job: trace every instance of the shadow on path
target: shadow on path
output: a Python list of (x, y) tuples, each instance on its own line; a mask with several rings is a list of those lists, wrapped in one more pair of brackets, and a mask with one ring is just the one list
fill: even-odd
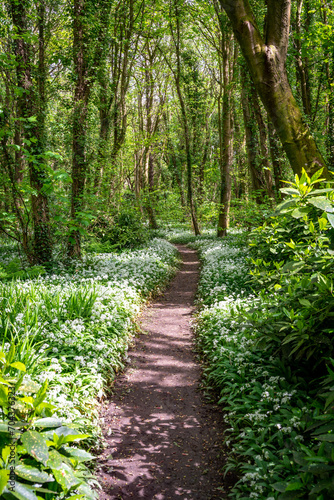
[(224, 459), (221, 447), (224, 424), (219, 409), (204, 402), (198, 388), (201, 369), (194, 360), (192, 334), (189, 323), (193, 309), (193, 303), (197, 286), (199, 265), (196, 252), (178, 244), (183, 261), (182, 267), (163, 296), (146, 311), (141, 321), (141, 327), (146, 333), (140, 336), (130, 354), (131, 366), (116, 382), (114, 395), (102, 415), (106, 421), (104, 431), (109, 446), (100, 458), (100, 478), (103, 488), (99, 500), (116, 499), (128, 499), (167, 500), (171, 499), (194, 500), (213, 500), (227, 497), (221, 472)]

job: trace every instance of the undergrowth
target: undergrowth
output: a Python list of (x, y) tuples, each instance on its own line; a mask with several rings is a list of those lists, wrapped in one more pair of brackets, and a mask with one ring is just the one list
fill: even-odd
[[(100, 424), (98, 416), (99, 402), (118, 371), (122, 369), (127, 359), (127, 351), (135, 330), (134, 319), (144, 301), (159, 290), (173, 275), (177, 261), (175, 248), (166, 241), (155, 239), (146, 247), (117, 254), (87, 254), (82, 261), (73, 261), (65, 267), (60, 261), (52, 271), (31, 279), (19, 276), (0, 282), (0, 360), (4, 360), (5, 371), (9, 378), (0, 380), (0, 406), (2, 410), (2, 426), (0, 430), (2, 459), (0, 474), (0, 491), (6, 489), (10, 467), (7, 454), (8, 446), (8, 414), (11, 406), (15, 423), (14, 436), (17, 440), (15, 464), (22, 492), (6, 492), (4, 498), (15, 498), (31, 500), (61, 498), (93, 498), (93, 489), (91, 496), (81, 491), (90, 476), (82, 462), (91, 460), (90, 454), (74, 457), (73, 451), (67, 449), (69, 443), (85, 439), (86, 447), (92, 447), (96, 450), (102, 446)], [(8, 252), (1, 255), (3, 266), (9, 266)], [(30, 477), (21, 467), (33, 467)], [(23, 386), (20, 376), (17, 371), (25, 375)], [(15, 392), (15, 399), (11, 395), (11, 386)], [(40, 491), (34, 484), (41, 483)]]
[(278, 208), (276, 215), (251, 234), (249, 250), (245, 245), (245, 241), (232, 235), (219, 241), (197, 240), (192, 245), (199, 250), (203, 266), (199, 289), (199, 300), (202, 305), (196, 324), (198, 346), (206, 363), (205, 384), (218, 392), (228, 426), (225, 444), (231, 449), (225, 471), (233, 469), (237, 471), (240, 479), (229, 496), (240, 500), (255, 498), (266, 500), (304, 498), (311, 500), (324, 500), (334, 497), (334, 362), (332, 358), (333, 334), (332, 319), (334, 315), (332, 237), (334, 224), (332, 187), (314, 188), (319, 181), (319, 174), (311, 179), (304, 173), (300, 179), (296, 176), (295, 183), (284, 191), (289, 197)]

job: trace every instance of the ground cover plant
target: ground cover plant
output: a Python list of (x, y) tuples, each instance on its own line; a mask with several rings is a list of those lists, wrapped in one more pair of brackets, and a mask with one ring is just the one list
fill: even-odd
[[(68, 443), (85, 438), (88, 446), (99, 446), (101, 436), (98, 415), (99, 400), (103, 397), (106, 386), (126, 363), (128, 347), (135, 329), (133, 320), (146, 300), (169, 280), (174, 272), (177, 261), (175, 248), (166, 241), (155, 239), (143, 248), (114, 254), (88, 254), (80, 261), (73, 261), (70, 267), (59, 264), (53, 273), (47, 273), (35, 278), (5, 280), (0, 283), (0, 310), (1, 360), (10, 357), (5, 369), (12, 378), (19, 369), (25, 374), (24, 379), (28, 393), (21, 393), (21, 379), (1, 380), (1, 393), (2, 421), (6, 423), (8, 410), (8, 387), (15, 386), (20, 403), (14, 403), (17, 419), (20, 404), (27, 404), (25, 431), (21, 436), (19, 461), (32, 468), (31, 460), (36, 459), (40, 466), (46, 483), (55, 485), (49, 473), (47, 453), (64, 453), (67, 458), (62, 458), (62, 465), (51, 467), (54, 478), (57, 474), (55, 470), (67, 470), (68, 481), (59, 482), (62, 493), (58, 498), (68, 498), (78, 486), (73, 468), (78, 468), (78, 475), (82, 477), (83, 463), (90, 456), (66, 450)], [(43, 457), (37, 458), (24, 440), (25, 433), (32, 433), (45, 451)], [(5, 450), (9, 443), (5, 435), (2, 443), (3, 471), (8, 467)], [(44, 490), (49, 487), (44, 485), (38, 494), (42, 498), (55, 498)], [(1, 477), (1, 487), (5, 488), (7, 478), (5, 471)], [(16, 498), (36, 498), (34, 489), (30, 497), (17, 493)], [(30, 478), (23, 475), (24, 480), (37, 482), (37, 473)], [(44, 443), (36, 436), (40, 431), (42, 427)], [(7, 497), (11, 499), (13, 494), (6, 492)], [(43, 401), (40, 393), (43, 387)]]
[(278, 209), (277, 214), (250, 236), (251, 247), (247, 250), (243, 241), (232, 235), (222, 241), (198, 241), (192, 244), (199, 249), (203, 265), (199, 289), (199, 299), (203, 306), (198, 316), (196, 326), (199, 348), (206, 362), (205, 385), (218, 391), (220, 403), (224, 408), (229, 429), (225, 443), (231, 447), (226, 470), (233, 468), (239, 471), (240, 479), (231, 493), (231, 498), (289, 499), (302, 498), (321, 500), (333, 497), (334, 445), (334, 362), (332, 358), (333, 333), (332, 320), (334, 312), (333, 289), (332, 231), (333, 221), (333, 192), (330, 186), (317, 187), (319, 174), (310, 179), (305, 173), (284, 191), (289, 196)]

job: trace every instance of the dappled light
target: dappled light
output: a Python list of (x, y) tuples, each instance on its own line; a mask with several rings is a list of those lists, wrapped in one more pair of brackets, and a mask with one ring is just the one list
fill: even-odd
[(140, 323), (143, 330), (130, 354), (131, 363), (116, 384), (111, 404), (105, 407), (103, 414), (105, 420), (104, 430), (109, 445), (100, 461), (101, 469), (100, 475), (104, 492), (100, 499), (116, 498), (171, 499), (178, 498), (186, 500), (198, 499), (205, 500), (222, 498), (227, 489), (222, 480), (222, 466), (225, 460), (222, 445), (222, 432), (224, 428), (221, 412), (205, 402), (199, 392), (199, 369), (195, 362), (193, 350), (193, 335), (189, 325), (198, 276), (198, 262), (194, 251), (179, 246), (184, 263), (170, 287), (163, 296), (148, 309)]

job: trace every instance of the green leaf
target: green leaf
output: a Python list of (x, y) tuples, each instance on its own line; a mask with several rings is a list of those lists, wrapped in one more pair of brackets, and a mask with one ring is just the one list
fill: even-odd
[(62, 452), (65, 456), (74, 458), (79, 462), (81, 462), (89, 460), (93, 460), (95, 457), (91, 454), (81, 449), (66, 447)]
[(328, 220), (333, 228), (334, 228), (334, 215), (333, 215), (329, 213), (327, 213), (327, 216)]
[(74, 474), (73, 473), (73, 469), (66, 464), (64, 462), (61, 469), (52, 469), (54, 476), (56, 480), (61, 486), (64, 492), (67, 492), (72, 488), (78, 485), (82, 482), (80, 479), (76, 478)]
[(18, 482), (19, 481), (15, 481), (15, 488), (13, 488), (13, 492), (11, 489), (10, 491), (6, 488), (5, 493), (10, 493), (15, 497), (20, 500), (38, 500), (38, 498), (35, 494), (28, 486)]
[(311, 302), (306, 299), (298, 299), (301, 305), (303, 305), (307, 307), (312, 307)]
[(295, 273), (300, 271), (305, 266), (305, 262), (301, 261), (297, 262), (298, 261), (289, 261), (289, 262), (285, 264), (282, 268), (282, 273), (291, 272)]
[(300, 208), (298, 207), (291, 213), (292, 217), (293, 217), (297, 219), (302, 218), (309, 213), (310, 209), (308, 208)]
[(3, 406), (7, 406), (8, 398), (8, 391), (7, 387), (1, 384), (0, 385), (0, 405)]
[(275, 213), (278, 213), (289, 208), (290, 207), (295, 206), (297, 202), (297, 199), (291, 199), (283, 202), (276, 207), (276, 209)]
[(325, 197), (313, 197), (315, 198), (310, 198), (308, 201), (314, 206), (326, 212), (334, 212), (333, 206), (331, 202)]
[(49, 458), (49, 454), (47, 445), (42, 436), (39, 432), (35, 431), (28, 431), (23, 433), (21, 438), (23, 444), (26, 448), (28, 453), (32, 456), (39, 462), (42, 462), (45, 466)]
[(75, 435), (70, 435), (64, 436), (63, 441), (64, 444), (73, 442), (85, 439), (91, 436), (88, 434), (77, 434)]
[(299, 190), (298, 190), (294, 188), (281, 188), (280, 191), (285, 194), (291, 195), (295, 195), (300, 196), (300, 194)]
[(18, 464), (15, 469), (15, 473), (20, 477), (26, 480), (39, 483), (50, 482), (54, 481), (54, 480), (53, 476), (46, 473), (34, 467), (23, 464)]
[(311, 191), (310, 196), (313, 196), (318, 194), (322, 194), (326, 193), (333, 192), (333, 188), (321, 188), (323, 189), (318, 189)]
[(334, 470), (334, 466), (332, 466), (322, 463), (318, 464), (313, 464), (309, 465), (308, 470), (310, 472), (314, 474), (322, 474), (326, 472), (332, 471)]
[(34, 408), (35, 408), (41, 404), (44, 400), (45, 399), (48, 385), (48, 381), (46, 379), (43, 384), (39, 390), (36, 395), (36, 397), (33, 403)]
[(274, 489), (283, 493), (284, 492), (285, 492), (287, 485), (287, 483), (279, 482), (277, 482), (272, 485)]
[(288, 484), (285, 491), (295, 491), (303, 488), (303, 484), (300, 482), (292, 482)]
[(0, 494), (2, 494), (8, 482), (9, 478), (9, 470), (2, 469), (1, 471), (0, 469)]
[(315, 437), (321, 441), (330, 442), (334, 442), (334, 433), (330, 434), (325, 434), (317, 436)]
[(1, 432), (8, 433), (9, 433), (8, 428), (8, 423), (0, 423), (0, 434)]
[(323, 168), (320, 169), (314, 173), (310, 180), (310, 183), (313, 184), (316, 182), (320, 182), (319, 179), (323, 172)]
[(61, 427), (62, 425), (62, 421), (56, 418), (52, 417), (44, 417), (46, 418), (37, 419), (34, 423), (35, 426), (43, 428), (48, 428)]
[(15, 363), (11, 363), (10, 366), (17, 369), (17, 370), (24, 371), (25, 373), (26, 369), (26, 368), (24, 364), (20, 362), (13, 362)]
[(53, 449), (52, 448), (49, 452), (49, 458), (47, 462), (47, 466), (51, 468), (53, 470), (59, 470), (62, 468), (63, 462), (62, 456), (61, 456), (57, 450)]

